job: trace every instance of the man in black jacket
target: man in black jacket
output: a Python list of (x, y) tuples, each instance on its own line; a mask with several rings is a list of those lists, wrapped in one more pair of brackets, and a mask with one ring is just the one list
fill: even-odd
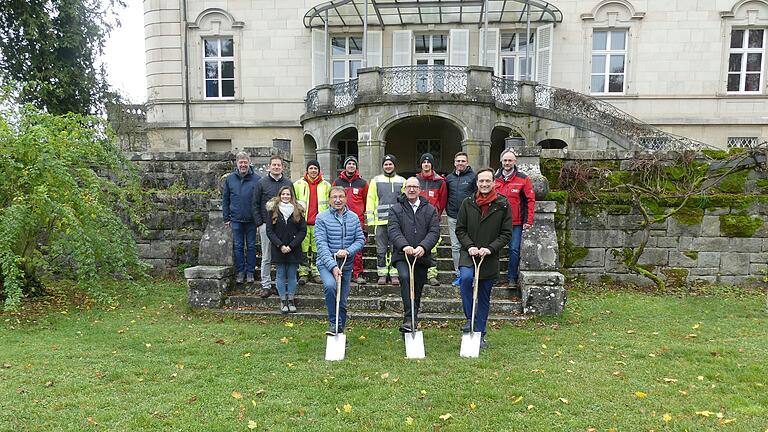
[(261, 289), (258, 295), (263, 298), (269, 297), (271, 293), (271, 246), (270, 241), (267, 235), (265, 222), (271, 221), (271, 217), (266, 210), (266, 205), (269, 200), (277, 195), (280, 189), (284, 186), (292, 187), (292, 182), (287, 176), (283, 174), (284, 163), (282, 158), (278, 155), (274, 155), (270, 157), (269, 166), (269, 173), (263, 177), (257, 182), (254, 193), (255, 194), (253, 206), (255, 226), (259, 229), (262, 253), (261, 268)]
[(454, 160), (455, 171), (450, 174), (446, 177), (446, 181), (448, 192), (448, 201), (446, 209), (455, 275), (452, 285), (458, 287), (460, 282), (459, 273), (459, 262), (461, 245), (455, 233), (456, 224), (458, 216), (459, 209), (464, 199), (474, 194), (476, 190), (476, 176), (473, 170), (468, 164), (468, 155), (464, 151), (456, 153)]
[(393, 247), (392, 261), (397, 270), (401, 288), (401, 294), (404, 307), (404, 319), (399, 331), (406, 332), (416, 331), (417, 325), (411, 318), (410, 271), (405, 255), (409, 255), (408, 260), (416, 260), (414, 271), (414, 299), (415, 307), (414, 316), (418, 314), (422, 290), (427, 278), (427, 270), (432, 264), (431, 251), (438, 241), (440, 235), (437, 211), (426, 199), (420, 196), (420, 181), (415, 177), (410, 177), (405, 184), (405, 194), (400, 197), (395, 205), (390, 208), (388, 218), (388, 235)]

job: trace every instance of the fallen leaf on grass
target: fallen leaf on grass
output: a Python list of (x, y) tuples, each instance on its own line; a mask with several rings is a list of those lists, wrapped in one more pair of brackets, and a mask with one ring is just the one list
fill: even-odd
[(51, 387), (53, 386), (53, 382), (52, 381), (48, 381), (45, 383), (45, 387)]
[(669, 383), (676, 383), (678, 381), (677, 379), (669, 378), (663, 378), (664, 382)]
[(94, 418), (89, 416), (88, 418), (87, 416), (87, 422), (92, 425), (98, 425), (98, 424), (94, 419)]
[(4, 363), (3, 366), (3, 368), (8, 369), (12, 367), (12, 365), (8, 363)]
[(243, 356), (246, 358), (251, 357), (251, 353), (249, 351), (247, 354), (246, 352)]
[(474, 402), (471, 402), (469, 405), (470, 410), (476, 410), (477, 406)]
[(262, 387), (262, 389), (258, 389), (255, 393), (256, 396), (261, 395), (265, 393), (265, 391)]
[(214, 342), (217, 344), (224, 345), (226, 343), (225, 340), (221, 339), (218, 339)]
[(426, 395), (427, 393), (427, 391), (425, 390), (420, 390), (420, 394), (422, 395)]
[(364, 341), (362, 340), (366, 340), (366, 337), (363, 335), (362, 334), (359, 338), (359, 340)]
[(511, 404), (516, 404), (523, 400), (523, 395), (519, 396), (512, 401)]
[(194, 403), (198, 399), (197, 395), (192, 395), (187, 401), (187, 403)]
[(232, 397), (236, 399), (240, 399), (242, 398), (242, 394), (241, 393), (237, 391), (233, 391), (231, 394)]
[(698, 323), (694, 325), (693, 324), (692, 329), (696, 329), (700, 328), (700, 324)]
[(634, 330), (627, 330), (627, 334), (634, 334), (637, 332)]
[(252, 405), (255, 407), (257, 406), (257, 402), (255, 400), (251, 400)]
[(730, 419), (721, 419), (719, 422), (720, 425), (724, 425), (732, 423), (736, 421), (735, 417)]
[(284, 344), (288, 344), (289, 340), (287, 337), (284, 337), (280, 339), (280, 342)]
[(647, 393), (640, 391), (635, 391), (635, 393), (634, 393), (637, 398), (645, 398), (647, 397)]
[(527, 410), (532, 410), (534, 407), (534, 405), (528, 405), (527, 408)]
[(704, 380), (704, 376), (699, 375), (698, 377), (697, 375), (697, 379), (700, 381), (703, 381)]
[(413, 418), (411, 417), (406, 417), (405, 422), (408, 425), (412, 425), (413, 423)]
[(146, 343), (145, 346), (146, 348), (150, 348), (153, 346), (149, 343)]
[(569, 404), (569, 400), (564, 398), (559, 398), (559, 401), (565, 404)]
[(709, 417), (715, 413), (708, 411), (696, 411), (695, 414), (701, 416), (705, 417)]
[(287, 322), (283, 325), (286, 325), (284, 326), (290, 328), (294, 327), (294, 323), (292, 322)]
[(448, 420), (448, 419), (452, 418), (452, 415), (450, 413), (446, 413), (446, 414), (439, 416), (440, 419), (444, 421)]
[(380, 375), (381, 380), (382, 379), (386, 379), (388, 378), (390, 374), (387, 372)]
[(665, 413), (662, 417), (663, 421), (666, 423), (670, 422), (672, 418), (672, 417), (669, 413)]
[(351, 413), (352, 411), (352, 406), (349, 404), (345, 404), (343, 407), (343, 411), (346, 413)]
[(250, 420), (248, 422), (248, 429), (252, 429), (250, 430), (256, 429), (257, 425), (256, 421)]

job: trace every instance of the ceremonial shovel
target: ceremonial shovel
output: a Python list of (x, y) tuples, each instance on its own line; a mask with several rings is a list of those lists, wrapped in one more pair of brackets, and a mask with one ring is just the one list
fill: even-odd
[(346, 336), (344, 333), (339, 333), (339, 314), (341, 291), (341, 287), (343, 275), (343, 268), (347, 260), (347, 256), (345, 256), (340, 267), (341, 272), (336, 281), (336, 307), (335, 336), (328, 335), (326, 349), (325, 360), (330, 361), (334, 361), (343, 360), (345, 356)]
[(473, 299), (470, 326), (470, 332), (462, 335), (460, 354), (461, 357), (479, 357), (480, 345), (482, 337), (481, 332), (474, 332), (474, 325), (479, 283), (479, 270), (484, 258), (482, 255), (478, 262), (475, 256), (472, 256), (474, 267)]
[(404, 333), (406, 353), (407, 358), (416, 359), (421, 359), (425, 357), (425, 351), (422, 331), (416, 331), (417, 326), (415, 318), (414, 281), (414, 270), (417, 258), (414, 255), (412, 263), (408, 258), (408, 254), (404, 254), (409, 267), (409, 284), (410, 294), (411, 316), (411, 333)]

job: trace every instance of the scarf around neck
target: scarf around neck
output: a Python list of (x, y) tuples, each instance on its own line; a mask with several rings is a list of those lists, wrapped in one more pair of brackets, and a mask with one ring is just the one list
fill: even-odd
[(492, 189), (487, 195), (483, 196), (478, 189), (475, 196), (477, 205), (481, 208), (481, 215), (484, 217), (487, 213), (489, 209), (490, 205), (497, 197), (497, 193), (495, 189)]
[(285, 220), (288, 221), (291, 216), (292, 216), (294, 209), (294, 208), (293, 204), (289, 203), (284, 203), (280, 202), (278, 206), (280, 212)]

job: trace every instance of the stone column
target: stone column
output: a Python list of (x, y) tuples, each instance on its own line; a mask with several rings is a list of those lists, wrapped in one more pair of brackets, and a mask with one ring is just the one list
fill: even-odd
[(462, 150), (468, 154), (469, 165), (472, 166), (475, 171), (483, 167), (489, 166), (490, 162), (490, 155), (491, 141), (480, 140), (466, 139), (462, 141)]
[(375, 67), (371, 67), (367, 68), (358, 69), (358, 97), (381, 95), (381, 85), (380, 74), (381, 68)]
[(336, 175), (336, 164), (338, 152), (337, 148), (333, 147), (326, 147), (322, 148), (317, 148), (317, 159), (324, 173), (325, 178), (332, 182)]
[(361, 132), (358, 142), (359, 166), (360, 173), (363, 178), (369, 181), (376, 175), (380, 173), (381, 169), (381, 160), (384, 156), (385, 142), (380, 140), (371, 140), (369, 136), (364, 136)]
[(481, 66), (470, 66), (468, 71), (467, 90), (467, 94), (473, 94), (490, 95), (491, 91), (493, 68)]

